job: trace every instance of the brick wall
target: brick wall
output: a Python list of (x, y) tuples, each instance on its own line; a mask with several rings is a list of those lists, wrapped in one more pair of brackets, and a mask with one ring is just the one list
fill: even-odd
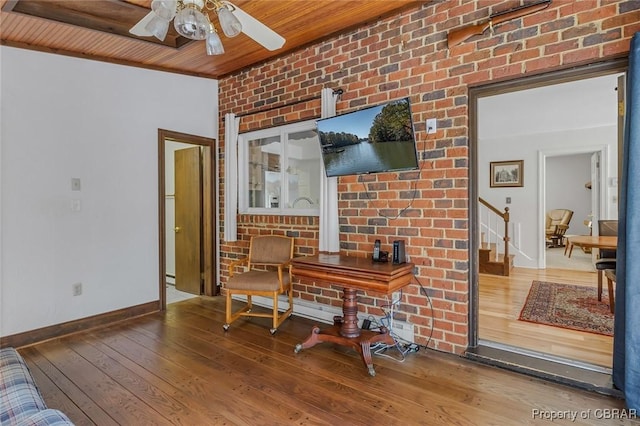
[[(571, 1), (556, 0), (545, 10), (498, 26), (457, 46), (447, 49), (446, 35), (450, 30), (485, 20), (490, 14), (520, 5), (519, 1), (451, 0), (415, 8), (220, 80), (220, 112), (246, 113), (261, 107), (282, 105), (317, 95), (323, 87), (341, 88), (345, 91), (337, 105), (338, 114), (408, 96), (411, 100), (418, 147), (423, 156), (420, 172), (391, 173), (339, 178), (339, 213), (341, 250), (355, 256), (368, 256), (377, 237), (388, 250), (393, 240), (405, 239), (410, 258), (418, 267), (417, 277), (433, 302), (433, 325), (429, 304), (420, 285), (413, 284), (406, 288), (400, 308), (400, 318), (416, 324), (417, 343), (425, 344), (434, 325), (429, 347), (448, 352), (461, 353), (468, 344), (469, 280), (469, 146), (468, 87), (576, 66), (628, 55), (630, 36), (640, 30), (640, 1), (591, 0)], [(314, 218), (259, 216), (239, 216), (239, 243), (221, 245), (222, 271), (230, 259), (247, 250), (249, 236), (255, 233), (288, 233), (296, 236), (296, 253), (312, 254), (317, 251), (318, 219)], [(313, 100), (263, 113), (248, 115), (242, 119), (241, 132), (320, 116), (320, 100)], [(341, 306), (339, 288), (296, 283), (296, 297), (334, 306)], [(385, 300), (374, 294), (360, 294), (362, 311), (378, 315)], [(437, 134), (426, 135), (424, 120), (437, 117)], [(417, 195), (411, 204), (414, 186)]]

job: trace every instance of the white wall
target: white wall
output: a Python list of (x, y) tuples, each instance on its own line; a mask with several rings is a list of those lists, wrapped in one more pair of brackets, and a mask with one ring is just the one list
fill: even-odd
[[(1, 46), (1, 184), (0, 335), (9, 335), (153, 301), (158, 299), (158, 207), (157, 128), (214, 138), (217, 134), (217, 81), (146, 70)], [(83, 283), (83, 295), (72, 296), (73, 283)], [(71, 191), (71, 178), (81, 178), (81, 191)]]
[(588, 235), (590, 230), (583, 222), (590, 219), (592, 190), (585, 186), (591, 179), (591, 154), (579, 154), (575, 155), (565, 155), (546, 158), (546, 210), (559, 209), (567, 209), (574, 212), (569, 225), (566, 235)]
[[(591, 152), (600, 149), (603, 141), (612, 140), (609, 146), (609, 158), (617, 158), (616, 133), (615, 127), (604, 127), (543, 134), (522, 135), (516, 138), (509, 137), (482, 141), (483, 145), (492, 148), (479, 151), (479, 196), (500, 209), (506, 206), (510, 207), (510, 217), (512, 242), (516, 249), (509, 252), (516, 255), (515, 266), (537, 268), (541, 260), (538, 255), (539, 244), (544, 244), (544, 233), (539, 228), (540, 221), (544, 221), (544, 217), (539, 215), (539, 200), (542, 178), (539, 173), (539, 162), (538, 153), (542, 151), (552, 155), (560, 155), (572, 150), (578, 151), (583, 150)], [(489, 162), (504, 160), (524, 160), (524, 187), (489, 188)], [(617, 165), (611, 165), (608, 173), (615, 173)], [(511, 197), (511, 204), (506, 204), (506, 197)]]

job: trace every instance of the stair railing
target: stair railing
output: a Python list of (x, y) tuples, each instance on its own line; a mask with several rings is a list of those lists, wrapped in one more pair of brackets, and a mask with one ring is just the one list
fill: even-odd
[[(483, 224), (482, 213), (480, 216), (480, 230), (484, 227), (487, 231), (488, 239), (488, 245), (492, 244), (492, 240), (496, 247), (495, 254), (495, 259), (498, 260), (499, 245), (503, 245), (504, 254), (503, 261), (506, 273), (508, 276), (510, 263), (509, 254), (509, 243), (510, 239), (509, 234), (509, 224), (510, 216), (508, 207), (505, 207), (504, 212), (495, 207), (479, 196), (479, 202), (486, 207), (486, 219)], [(504, 226), (504, 231), (501, 239), (498, 228), (502, 222)], [(497, 243), (500, 238), (503, 243)], [(491, 218), (493, 220), (493, 226)]]

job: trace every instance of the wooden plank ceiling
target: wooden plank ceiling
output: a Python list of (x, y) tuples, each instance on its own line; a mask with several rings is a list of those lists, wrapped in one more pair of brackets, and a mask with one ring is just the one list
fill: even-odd
[(374, 22), (387, 15), (415, 7), (423, 1), (385, 0), (232, 0), (235, 4), (285, 38), (287, 42), (280, 50), (270, 52), (244, 34), (230, 39), (223, 35), (214, 12), (210, 16), (220, 35), (226, 52), (219, 56), (206, 56), (204, 41), (187, 40), (176, 34), (172, 26), (164, 44), (159, 43), (154, 37), (138, 38), (127, 31), (149, 12), (151, 0), (0, 0), (0, 41), (4, 45), (159, 70), (212, 78), (218, 78), (281, 55), (327, 37), (351, 30), (365, 23)]

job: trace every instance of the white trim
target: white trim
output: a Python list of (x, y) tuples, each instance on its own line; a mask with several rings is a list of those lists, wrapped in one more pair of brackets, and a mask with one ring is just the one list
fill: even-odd
[[(342, 310), (328, 305), (324, 305), (311, 302), (301, 299), (294, 299), (294, 306), (293, 313), (298, 316), (328, 324), (333, 324), (333, 320), (334, 316), (343, 316)], [(252, 303), (263, 308), (272, 309), (273, 305), (271, 298), (259, 296), (252, 296)], [(278, 306), (280, 310), (285, 310), (289, 308), (288, 300), (286, 295), (279, 295), (278, 302)], [(234, 295), (232, 299), (246, 302), (246, 296), (240, 295)]]
[[(344, 317), (342, 309), (331, 306), (300, 299), (294, 299), (293, 315), (313, 320), (321, 323), (334, 325), (334, 316)], [(407, 342), (415, 342), (415, 331), (414, 324), (403, 321), (393, 320), (389, 326), (392, 337), (401, 339)], [(253, 296), (252, 299), (253, 304), (271, 310), (273, 306), (271, 298), (259, 296)], [(280, 295), (278, 301), (278, 307), (281, 312), (289, 308), (289, 304), (286, 295)], [(357, 321), (360, 327), (363, 319), (371, 317), (371, 315), (359, 313), (360, 319)], [(238, 295), (234, 295), (232, 299), (246, 302), (246, 296)], [(373, 317), (377, 322), (381, 324), (381, 317)]]
[[(289, 181), (287, 172), (290, 158), (293, 153), (293, 148), (289, 149), (289, 140), (287, 135), (316, 130), (315, 120), (307, 120), (302, 122), (282, 125), (277, 127), (253, 131), (238, 135), (238, 188), (237, 186), (239, 212), (245, 214), (292, 216), (319, 216), (319, 208), (297, 208), (287, 207), (288, 203), (293, 201), (287, 198), (289, 194), (288, 187)], [(252, 140), (279, 137), (280, 150), (278, 154), (281, 160), (280, 167), (280, 198), (279, 207), (249, 207), (249, 156), (248, 143)], [(321, 161), (320, 152), (320, 143), (316, 142), (318, 161)], [(318, 182), (318, 193), (320, 190), (320, 182)]]

